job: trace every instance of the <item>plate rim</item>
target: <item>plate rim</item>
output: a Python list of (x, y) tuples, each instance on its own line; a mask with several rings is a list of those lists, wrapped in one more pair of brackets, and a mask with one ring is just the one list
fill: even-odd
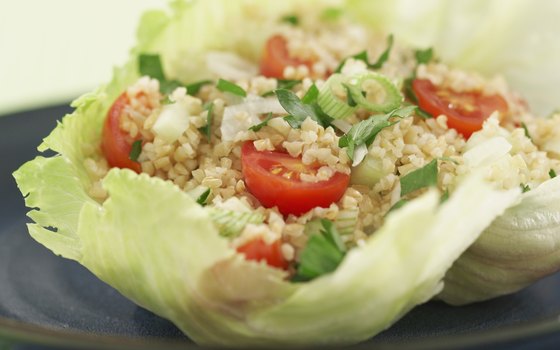
[[(161, 337), (140, 337), (105, 334), (46, 327), (7, 318), (0, 316), (0, 341), (18, 344), (30, 344), (46, 346), (59, 346), (86, 349), (90, 348), (101, 349), (200, 349), (204, 346), (196, 343), (192, 340), (167, 340)], [(392, 340), (371, 343), (371, 339), (375, 341), (375, 336), (363, 342), (351, 345), (353, 349), (369, 349), (373, 346), (378, 349), (444, 349), (452, 347), (466, 348), (502, 344), (513, 344), (517, 342), (550, 336), (560, 336), (560, 315), (541, 320), (502, 327), (452, 335), (445, 335), (433, 337), (421, 337), (413, 343)]]
[[(66, 329), (58, 327), (49, 327), (21, 321), (16, 319), (0, 316), (0, 346), (5, 343), (28, 344), (85, 349), (89, 348), (102, 349), (152, 349), (156, 348), (169, 349), (200, 349), (202, 345), (197, 344), (189, 338), (185, 339), (168, 339), (164, 337), (150, 336), (127, 336), (90, 332), (73, 329)], [(439, 349), (452, 347), (473, 347), (504, 343), (508, 344), (551, 336), (556, 336), (560, 341), (560, 315), (533, 321), (527, 321), (505, 326), (451, 335), (446, 335), (427, 337), (421, 337), (416, 340), (400, 342), (396, 340), (375, 341), (375, 336), (351, 347), (355, 349), (368, 349), (374, 346), (380, 349)], [(13, 112), (0, 115), (0, 122), (10, 122), (26, 114), (59, 109), (74, 110), (68, 102), (63, 104), (51, 104)], [(59, 120), (64, 116), (58, 115), (55, 120)]]

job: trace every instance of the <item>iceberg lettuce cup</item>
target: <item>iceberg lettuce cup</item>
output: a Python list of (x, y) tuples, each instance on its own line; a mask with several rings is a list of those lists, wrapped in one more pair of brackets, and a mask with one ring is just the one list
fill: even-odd
[[(35, 223), (27, 225), (31, 236), (56, 254), (77, 261), (133, 302), (171, 321), (198, 344), (217, 346), (343, 345), (363, 341), (387, 328), (413, 307), (436, 297), (452, 304), (463, 304), (511, 293), (560, 268), (558, 253), (560, 208), (555, 204), (560, 184), (554, 173), (560, 163), (554, 154), (555, 134), (545, 133), (557, 118), (537, 120), (502, 80), (486, 78), (443, 65), (430, 49), (408, 48), (395, 36), (365, 28), (357, 15), (365, 4), (356, 0), (343, 4), (314, 1), (304, 4), (244, 1), (174, 1), (171, 11), (150, 11), (143, 16), (138, 31), (138, 43), (125, 66), (116, 68), (111, 82), (73, 102), (74, 112), (64, 117), (38, 149), (55, 151), (55, 157), (38, 156), (13, 173)], [(370, 9), (381, 16), (391, 9), (391, 5)]]

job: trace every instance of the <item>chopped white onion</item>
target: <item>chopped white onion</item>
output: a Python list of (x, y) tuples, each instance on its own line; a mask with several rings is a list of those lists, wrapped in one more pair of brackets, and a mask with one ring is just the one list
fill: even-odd
[(221, 209), (234, 211), (239, 212), (244, 212), (251, 213), (253, 212), (250, 205), (247, 203), (245, 199), (240, 199), (236, 197), (232, 197), (222, 202), (215, 203), (215, 207)]
[(264, 113), (287, 114), (276, 98), (265, 98), (249, 96), (244, 103), (226, 107), (224, 110), (221, 127), (222, 141), (233, 141), (238, 133), (242, 131), (246, 131), (252, 126), (260, 123), (261, 121), (259, 115)]
[(352, 127), (352, 124), (342, 119), (335, 119), (330, 123), (333, 125), (338, 129), (343, 132), (346, 133), (348, 133)]
[(355, 167), (359, 165), (364, 159), (368, 153), (368, 150), (366, 145), (365, 144), (361, 144), (361, 145), (355, 148), (353, 161), (352, 166)]
[(471, 148), (471, 149), (464, 153), (463, 157), (467, 165), (472, 168), (488, 165), (496, 161), (511, 151), (512, 146), (503, 136), (498, 136), (489, 139)]
[(155, 134), (163, 140), (169, 143), (175, 142), (183, 133), (188, 128), (189, 122), (189, 117), (187, 107), (181, 103), (172, 103), (174, 104), (165, 105), (153, 127)]
[(208, 52), (206, 55), (206, 65), (210, 72), (221, 78), (229, 80), (234, 80), (247, 79), (256, 76), (258, 73), (258, 66), (231, 52)]

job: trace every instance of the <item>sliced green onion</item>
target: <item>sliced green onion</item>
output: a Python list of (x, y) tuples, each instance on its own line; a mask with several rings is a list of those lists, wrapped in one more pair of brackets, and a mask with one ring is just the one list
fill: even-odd
[(349, 105), (346, 100), (342, 100), (336, 95), (337, 89), (344, 91), (344, 85), (346, 78), (340, 74), (334, 74), (329, 77), (320, 90), (317, 102), (321, 109), (332, 118), (337, 119), (344, 119), (353, 113), (357, 108)]
[[(372, 72), (368, 72), (352, 80), (350, 85), (348, 85), (348, 90), (351, 95), (353, 100), (361, 107), (373, 112), (379, 112), (386, 113), (399, 107), (403, 101), (403, 97), (398, 88), (393, 84), (389, 78), (381, 74)], [(368, 100), (367, 95), (368, 95), (367, 90), (364, 95), (363, 84), (369, 80), (372, 80), (381, 87), (385, 96), (383, 102), (377, 103)]]
[(247, 224), (260, 224), (264, 222), (264, 218), (261, 214), (254, 212), (243, 212), (213, 207), (209, 207), (208, 210), (210, 218), (219, 230), (220, 235), (227, 237), (236, 237), (241, 233)]
[(142, 150), (142, 140), (137, 140), (133, 142), (130, 153), (129, 154), (129, 159), (133, 161), (138, 162), (138, 158)]
[(340, 235), (348, 235), (353, 234), (356, 228), (358, 218), (359, 210), (356, 206), (353, 208), (349, 208), (340, 210), (334, 222), (335, 226), (338, 231)]

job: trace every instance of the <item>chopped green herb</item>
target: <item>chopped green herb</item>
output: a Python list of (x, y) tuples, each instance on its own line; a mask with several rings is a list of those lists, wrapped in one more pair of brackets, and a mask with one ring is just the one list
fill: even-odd
[(423, 119), (429, 119), (433, 118), (433, 116), (427, 112), (420, 108), (418, 108), (416, 112), (417, 115)]
[(160, 104), (163, 105), (167, 105), (175, 103), (176, 102), (170, 99), (169, 95), (165, 95), (165, 96), (161, 101), (160, 99)]
[(412, 84), (415, 78), (415, 77), (414, 73), (411, 77), (406, 78), (403, 82), (403, 89), (406, 97), (412, 102), (416, 104), (418, 103), (418, 99), (413, 89), (413, 88)]
[(342, 8), (338, 8), (330, 7), (332, 8), (327, 8), (322, 11), (320, 18), (326, 21), (335, 21), (337, 20), (342, 16), (344, 12)]
[[(418, 99), (413, 89), (412, 83), (415, 78), (415, 74), (410, 77), (405, 79), (403, 83), (403, 88), (405, 96), (414, 104), (418, 104)], [(434, 117), (429, 113), (418, 107), (416, 113), (417, 115), (423, 119), (430, 119)]]
[(246, 91), (235, 83), (223, 79), (219, 79), (217, 86), (218, 90), (223, 91), (221, 92), (226, 92), (243, 97), (246, 97), (247, 95)]
[(555, 178), (557, 175), (554, 169), (550, 169), (549, 174), (550, 178)]
[[(180, 81), (176, 80), (168, 80), (165, 75), (161, 61), (160, 56), (156, 54), (140, 54), (138, 58), (138, 68), (140, 75), (144, 76), (148, 76), (159, 81), (160, 85), (160, 92), (164, 94), (169, 94), (175, 90), (176, 88), (184, 86)], [(197, 93), (192, 91), (188, 88), (194, 84), (192, 84), (187, 86), (187, 92), (193, 94)], [(212, 81), (204, 81), (204, 83), (209, 83)]]
[(363, 144), (367, 146), (371, 145), (377, 135), (381, 130), (398, 122), (399, 121), (389, 121), (390, 118), (397, 117), (402, 119), (410, 116), (418, 108), (415, 106), (408, 106), (406, 107), (396, 109), (384, 115), (375, 115), (352, 126), (352, 128), (344, 135), (339, 140), (339, 147), (347, 147), (347, 153), (351, 160), (354, 158), (354, 154), (355, 148)]
[(394, 204), (388, 211), (387, 214), (393, 211), (402, 207), (409, 202), (408, 201), (408, 200), (402, 198)]
[(322, 219), (321, 222), (322, 227), (319, 233), (311, 234), (307, 243), (300, 256), (300, 262), (298, 266), (296, 274), (293, 278), (294, 281), (308, 281), (333, 271), (337, 268), (342, 261), (346, 253), (346, 249), (334, 224), (328, 220)]
[(366, 64), (369, 69), (380, 69), (385, 63), (389, 58), (390, 52), (392, 48), (393, 44), (393, 36), (394, 35), (390, 34), (387, 39), (387, 47), (385, 51), (380, 55), (376, 61), (372, 64), (369, 63), (369, 58), (366, 50), (359, 53), (349, 57), (345, 58), (337, 67), (333, 73), (340, 73), (344, 65), (349, 58), (351, 58), (362, 61)]
[(129, 154), (129, 159), (136, 162), (138, 161), (138, 158), (142, 150), (142, 140), (137, 140), (133, 142), (131, 150)]
[(299, 18), (295, 15), (287, 15), (281, 18), (281, 22), (283, 22), (296, 26), (299, 24)]
[(273, 117), (272, 113), (268, 113), (267, 117), (260, 123), (252, 126), (247, 130), (250, 130), (256, 132), (258, 131), (268, 124), (268, 120), (269, 122)]
[(520, 186), (523, 194), (524, 193), (525, 193), (531, 190), (531, 189), (528, 184), (520, 184)]
[(416, 50), (415, 53), (415, 57), (418, 64), (425, 64), (429, 62), (433, 59), (433, 48), (430, 47), (430, 48), (422, 50)]
[(206, 202), (211, 192), (211, 191), (209, 188), (204, 192), (197, 198), (196, 202), (201, 205), (204, 206), (206, 205)]
[(283, 79), (279, 79), (277, 82), (277, 88), (287, 89), (291, 89), (302, 82), (302, 80), (295, 80)]
[(302, 97), (301, 102), (308, 105), (312, 104), (316, 102), (319, 94), (319, 90), (315, 84), (313, 84), (308, 90), (304, 96)]
[(440, 198), (440, 204), (442, 204), (446, 202), (449, 198), (449, 192), (447, 188), (443, 193)]
[(438, 172), (438, 168), (437, 159), (433, 159), (432, 161), (423, 167), (416, 170), (400, 178), (401, 190), (401, 196), (404, 196), (419, 189), (431, 186), (437, 185)]
[[(327, 126), (330, 122), (324, 114), (316, 104), (306, 104), (298, 98), (296, 94), (289, 90), (283, 89), (276, 89), (275, 93), (282, 107), (290, 114), (284, 118), (290, 125), (293, 128), (300, 128), (304, 120), (308, 117), (316, 121), (323, 126)], [(312, 100), (312, 98), (303, 96), (308, 100)], [(309, 92), (305, 95), (313, 94)]]
[(159, 54), (140, 54), (138, 58), (138, 69), (141, 76), (148, 76), (154, 79), (156, 79), (162, 82), (166, 80)]
[(390, 34), (387, 39), (387, 47), (385, 51), (380, 55), (376, 62), (372, 64), (368, 64), (368, 68), (373, 69), (381, 69), (384, 64), (389, 58), (390, 52), (392, 48), (393, 44), (393, 36), (394, 35)]
[[(281, 79), (277, 81), (277, 89), (285, 89), (290, 90), (294, 87), (302, 82), (301, 80), (283, 80)], [(274, 95), (274, 90), (270, 90), (261, 95), (263, 96), (261, 97), (266, 97)]]
[(187, 90), (188, 94), (192, 95), (193, 96), (197, 94), (204, 85), (207, 85), (213, 83), (213, 81), (209, 80), (204, 80), (196, 82), (187, 85), (185, 86)]
[(213, 111), (214, 103), (212, 102), (208, 104), (207, 104), (205, 108), (207, 111), (207, 124), (203, 127), (199, 128), (199, 129), (206, 137), (208, 141), (209, 142), (210, 142), (211, 136), (211, 131), (213, 120)]
[(522, 129), (523, 128), (525, 136), (532, 141), (532, 139), (530, 135), (527, 127), (525, 123), (523, 121), (521, 124)]
[(180, 82), (176, 80), (170, 80), (172, 81), (166, 80), (162, 80), (164, 81), (160, 81), (160, 91), (164, 94), (169, 94), (173, 92), (176, 88), (181, 87), (184, 85)]

